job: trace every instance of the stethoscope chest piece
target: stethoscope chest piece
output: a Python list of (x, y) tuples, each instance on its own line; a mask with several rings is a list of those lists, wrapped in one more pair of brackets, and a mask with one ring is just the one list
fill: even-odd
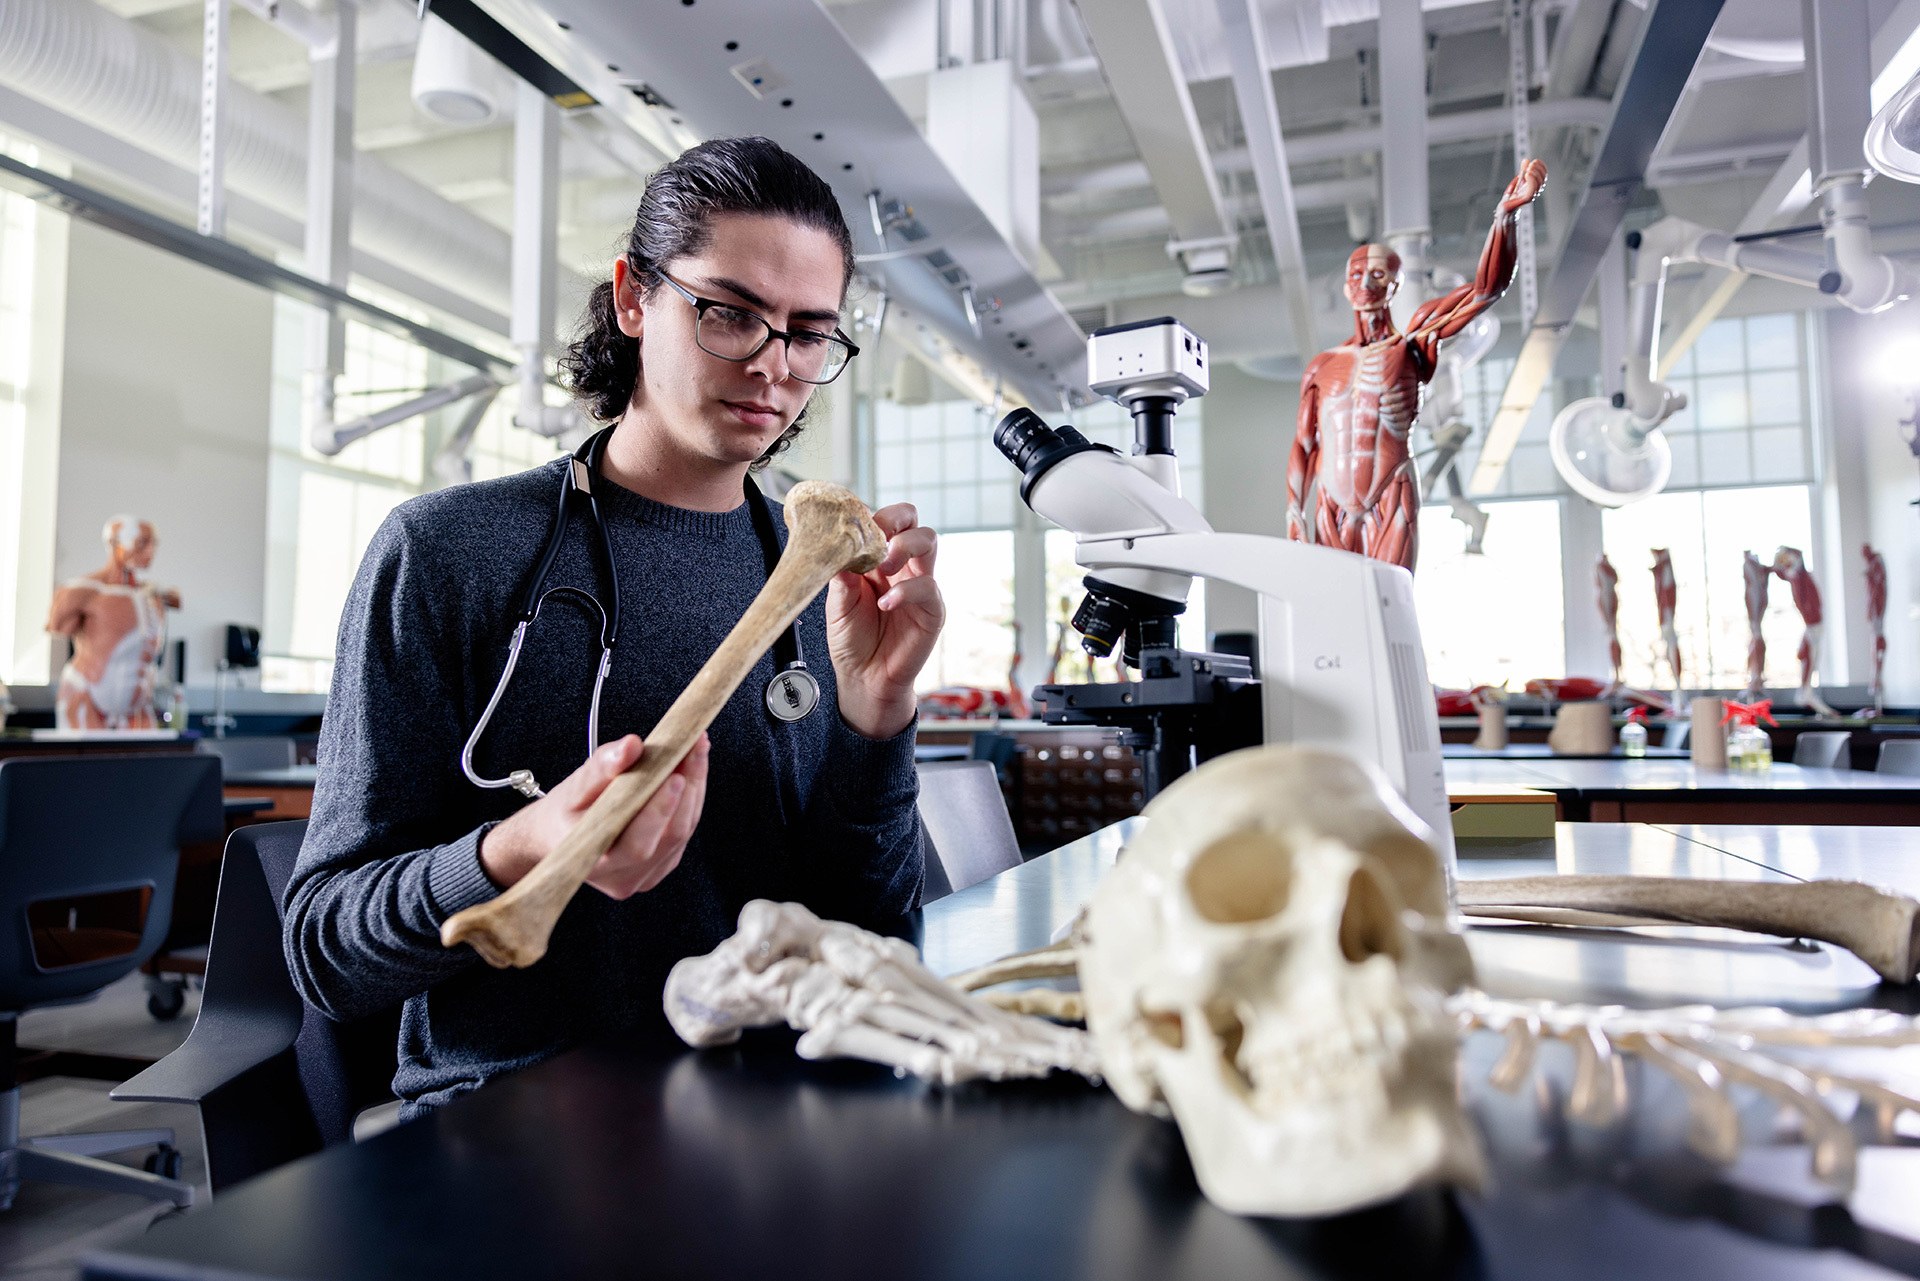
[(794, 662), (781, 671), (768, 683), (765, 693), (765, 702), (770, 715), (784, 722), (796, 722), (810, 714), (819, 703), (820, 691), (818, 683), (808, 670), (804, 662)]

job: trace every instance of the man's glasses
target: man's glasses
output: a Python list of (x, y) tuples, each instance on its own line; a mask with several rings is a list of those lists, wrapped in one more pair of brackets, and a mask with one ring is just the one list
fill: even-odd
[(837, 330), (831, 335), (806, 330), (778, 331), (758, 314), (733, 305), (698, 296), (657, 270), (653, 274), (696, 307), (696, 343), (709, 354), (731, 362), (745, 362), (754, 358), (775, 338), (786, 345), (786, 363), (791, 377), (816, 386), (834, 381), (860, 349)]

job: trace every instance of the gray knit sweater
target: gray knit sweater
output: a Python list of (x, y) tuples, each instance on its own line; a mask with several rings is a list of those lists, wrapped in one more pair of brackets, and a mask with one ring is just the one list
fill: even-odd
[[(312, 820), (285, 898), (285, 949), (295, 983), (306, 1001), (345, 1021), (403, 1004), (396, 1094), (428, 1106), (548, 1056), (585, 1036), (659, 1024), (664, 976), (676, 959), (708, 951), (732, 932), (741, 906), (756, 897), (803, 902), (822, 915), (884, 928), (915, 908), (922, 880), (911, 728), (886, 742), (866, 739), (841, 721), (824, 629), (824, 594), (801, 615), (801, 643), (823, 691), (820, 708), (798, 724), (774, 721), (761, 701), (775, 661), (766, 655), (714, 721), (706, 808), (679, 866), (654, 890), (619, 903), (586, 887), (558, 921), (546, 958), (524, 970), (492, 970), (467, 946), (443, 949), (438, 930), (448, 915), (497, 895), (476, 856), (483, 831), (524, 803), (511, 789), (481, 790), (463, 777), (458, 755), (503, 670), (513, 615), (554, 516), (562, 461), (523, 474), (420, 496), (395, 509), (372, 540), (342, 614), (336, 667), (323, 723)], [(621, 577), (624, 620), (602, 700), (601, 739), (647, 733), (714, 650), (765, 582), (764, 558), (745, 504), (723, 514), (674, 509), (602, 481), (598, 487)], [(477, 772), (491, 778), (525, 766), (549, 789), (582, 763), (599, 630), (589, 611), (563, 597), (551, 599), (528, 633), (515, 676), (474, 757)], [(548, 583), (608, 592), (590, 554), (591, 523), (578, 511)]]

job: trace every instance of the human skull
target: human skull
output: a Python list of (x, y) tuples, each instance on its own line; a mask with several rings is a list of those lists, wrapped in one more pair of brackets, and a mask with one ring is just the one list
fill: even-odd
[(1386, 1199), (1426, 1181), (1478, 1182), (1481, 1157), (1455, 1095), (1458, 1031), (1441, 1006), (1445, 994), (1471, 979), (1471, 963), (1460, 935), (1450, 929), (1445, 873), (1422, 825), (1379, 774), (1333, 752), (1276, 746), (1233, 752), (1182, 778), (1147, 806), (1145, 832), (1131, 841), (1093, 896), (1080, 928), (1078, 967), (1088, 1023), (1108, 1082), (1128, 1107), (1177, 1120), (1203, 1193), (1230, 1212), (1285, 1216), (1328, 1215)]

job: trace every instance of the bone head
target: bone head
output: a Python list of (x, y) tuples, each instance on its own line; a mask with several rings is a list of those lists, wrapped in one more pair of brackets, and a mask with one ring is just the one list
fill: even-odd
[(1146, 831), (1130, 843), (1091, 900), (1081, 929), (1079, 967), (1088, 1023), (1108, 1082), (1134, 1110), (1173, 1115), (1181, 1129), (1201, 1187), (1211, 1201), (1231, 1212), (1291, 1216), (1335, 1213), (1388, 1198), (1424, 1181), (1477, 1181), (1479, 1152), (1455, 1099), (1458, 1032), (1441, 1007), (1442, 997), (1472, 977), (1464, 941), (1449, 929), (1445, 874), (1423, 826), (1379, 775), (1338, 754), (1276, 745), (1224, 755), (1177, 782), (1148, 806)]
[(827, 482), (801, 481), (788, 492), (784, 505), (784, 516), (790, 532), (791, 544), (819, 550), (822, 556), (832, 560), (836, 567), (863, 573), (877, 565), (885, 554), (886, 540), (866, 506), (847, 489)]

